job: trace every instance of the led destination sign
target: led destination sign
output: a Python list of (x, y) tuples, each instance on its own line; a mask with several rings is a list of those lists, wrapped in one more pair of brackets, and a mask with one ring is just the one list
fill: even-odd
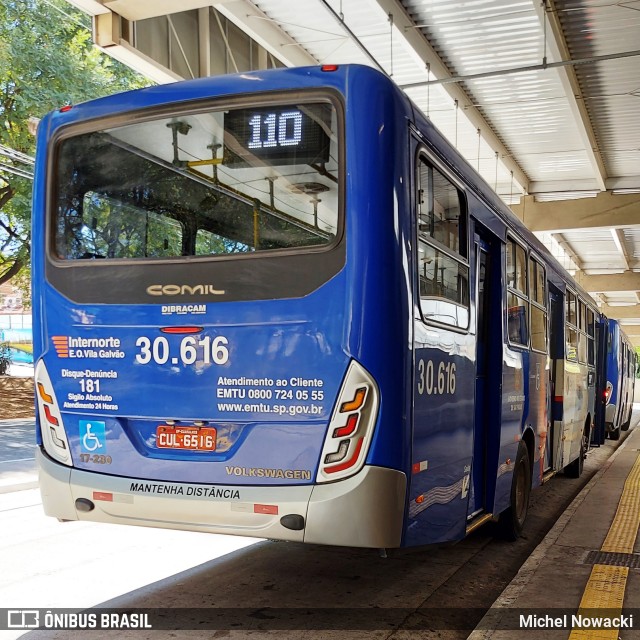
[(258, 158), (273, 165), (318, 164), (326, 163), (329, 159), (330, 141), (327, 131), (331, 131), (331, 117), (332, 107), (327, 104), (307, 104), (266, 107), (268, 108), (232, 110), (225, 115), (225, 138), (226, 148), (224, 164), (230, 166), (252, 164), (251, 159)]

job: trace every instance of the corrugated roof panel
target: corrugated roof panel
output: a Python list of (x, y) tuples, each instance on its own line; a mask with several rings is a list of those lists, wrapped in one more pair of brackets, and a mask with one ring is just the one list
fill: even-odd
[[(514, 190), (508, 171), (463, 115), (470, 106), (477, 108), (533, 182), (548, 191), (564, 192), (579, 185), (582, 191), (598, 188), (592, 161), (585, 147), (584, 133), (576, 124), (577, 117), (565, 95), (565, 88), (556, 69), (546, 69), (465, 80), (459, 84), (470, 100), (454, 109), (451, 97), (439, 85), (412, 88), (406, 92), (493, 187), (509, 199)], [(533, 0), (401, 0), (409, 15), (453, 75), (466, 76), (541, 64), (545, 52), (544, 31)], [(573, 66), (588, 114), (608, 177), (637, 176), (640, 171), (640, 128), (637, 124), (640, 104), (640, 58), (634, 57)], [(609, 0), (554, 0), (573, 60), (640, 49), (640, 0), (614, 4)], [(355, 43), (340, 38), (340, 25), (318, 1), (305, 0), (292, 4), (287, 0), (258, 0), (258, 5), (321, 62), (361, 62), (373, 64)], [(361, 0), (341, 4), (347, 24), (377, 60), (402, 85), (426, 80), (420, 61), (396, 42), (392, 57), (388, 18), (374, 0)], [(623, 271), (627, 266), (609, 230), (570, 230), (550, 241), (560, 255), (563, 246), (578, 257), (586, 273), (607, 273)], [(623, 231), (630, 267), (640, 266), (640, 228)], [(612, 304), (628, 304), (628, 294), (609, 298)]]
[[(632, 267), (640, 271), (640, 226), (623, 229), (623, 234), (629, 257), (632, 262)], [(640, 211), (638, 215), (640, 225)], [(639, 277), (639, 290), (640, 288), (640, 275)]]
[(617, 248), (609, 229), (605, 228), (600, 229), (578, 230), (565, 231), (562, 235), (564, 239), (575, 253), (580, 256), (582, 269), (588, 274), (594, 272), (602, 273), (613, 272), (621, 272), (625, 270), (625, 262)]
[[(533, 181), (547, 181), (551, 176), (561, 180), (590, 179), (594, 175), (556, 70), (546, 69), (465, 81), (462, 86), (489, 123), (499, 123), (500, 137)], [(544, 54), (544, 33), (531, 0), (514, 1), (507, 4), (500, 0), (443, 1), (439, 0), (404, 0), (403, 5), (453, 74), (462, 76), (540, 64)]]
[[(286, 0), (257, 0), (253, 3), (276, 23), (279, 27), (313, 56), (320, 63), (342, 63), (347, 61), (371, 64), (365, 53), (349, 38), (347, 33), (324, 6), (320, 2), (312, 1), (307, 1), (292, 3)], [(314, 20), (309, 20), (312, 13)]]
[[(382, 68), (400, 85), (415, 85), (431, 79), (422, 56), (431, 54), (412, 38), (420, 32), (452, 74), (463, 77), (459, 84), (466, 97), (455, 91), (460, 103), (454, 108), (451, 87), (421, 85), (407, 90), (411, 98), (506, 201), (517, 196), (520, 187), (502, 162), (513, 160), (514, 168), (539, 201), (594, 195), (604, 186), (631, 191), (640, 187), (640, 39), (640, 0), (418, 0), (248, 0), (320, 63), (361, 63)], [(640, 213), (637, 225), (615, 235), (607, 230), (569, 230), (558, 236), (561, 246), (550, 233), (540, 235), (561, 256), (563, 246), (577, 258), (587, 273), (604, 273), (629, 269), (640, 271)], [(466, 114), (482, 115), (502, 144), (489, 144), (471, 123)], [(550, 64), (562, 62), (552, 56), (564, 51), (565, 43), (574, 64), (556, 68), (539, 69), (545, 55)], [(281, 44), (282, 35), (276, 28), (269, 32), (271, 51), (296, 44)], [(241, 7), (231, 19), (242, 27), (244, 4), (223, 2), (219, 7)], [(633, 297), (611, 298), (612, 303), (626, 304)], [(393, 30), (387, 13), (392, 10), (397, 20)], [(251, 32), (251, 17), (247, 12), (244, 26)], [(506, 71), (528, 67), (537, 68), (512, 74)], [(562, 28), (562, 35), (555, 29), (556, 16)], [(609, 60), (593, 60), (602, 55), (614, 57)], [(403, 25), (409, 15), (415, 25)], [(135, 4), (137, 0), (122, 0), (121, 4)], [(349, 36), (347, 26), (360, 42)], [(394, 1), (407, 11), (403, 15)], [(626, 257), (620, 249), (622, 239)], [(343, 11), (344, 23), (337, 14)]]
[(628, 1), (612, 2), (608, 0), (555, 0), (555, 9), (561, 22), (573, 58), (584, 58), (596, 55), (604, 55), (636, 48), (638, 41), (637, 29), (640, 22), (640, 3), (632, 0)]
[[(588, 64), (575, 65), (575, 69), (586, 106), (593, 124), (609, 177), (638, 176), (640, 164), (640, 128), (637, 123), (640, 110), (640, 56), (636, 56)], [(555, 5), (573, 59), (585, 59), (593, 57), (640, 50), (640, 2), (635, 1), (611, 3), (600, 0), (556, 0)]]
[(613, 306), (632, 306), (637, 304), (638, 300), (636, 294), (633, 292), (614, 292), (606, 292), (604, 296), (608, 305)]
[[(341, 39), (340, 34), (346, 32), (339, 20), (321, 3), (314, 0), (306, 0), (293, 4), (283, 0), (256, 0), (257, 6), (321, 63), (337, 63), (358, 62), (375, 66), (377, 62), (400, 85), (424, 82), (429, 78), (424, 62), (419, 59), (415, 51), (409, 50), (401, 34), (391, 35), (391, 25), (387, 15), (375, 0), (345, 3), (341, 6), (344, 16), (344, 22), (366, 48), (375, 58), (375, 62), (368, 57), (354, 41)], [(430, 87), (418, 87), (408, 91), (409, 95), (470, 163), (481, 171), (488, 182), (503, 194), (517, 194), (521, 192), (521, 188), (502, 164), (500, 154), (497, 170), (495, 164), (495, 152), (481, 139), (479, 153), (477, 130), (469, 122), (465, 114), (468, 104), (460, 104), (456, 111), (452, 97), (440, 86), (435, 85)], [(481, 43), (474, 44), (477, 56), (482, 49)], [(494, 2), (494, 14), (498, 13), (495, 8), (500, 4)], [(504, 32), (506, 25), (502, 25), (499, 30)], [(313, 14), (313, 21), (308, 20)]]
[[(433, 2), (429, 0), (405, 0), (404, 5), (425, 36), (452, 72), (458, 75), (466, 75), (503, 69), (510, 66), (521, 66), (539, 63), (542, 57), (539, 24), (530, 1), (519, 3), (517, 17), (509, 18), (502, 1), (478, 2)], [(455, 18), (449, 20), (442, 14), (454, 11)]]

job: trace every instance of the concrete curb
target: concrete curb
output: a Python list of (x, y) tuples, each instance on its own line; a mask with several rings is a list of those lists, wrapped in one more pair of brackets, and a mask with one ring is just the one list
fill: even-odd
[(21, 426), (26, 426), (31, 424), (35, 422), (35, 417), (31, 418), (22, 418), (4, 419), (0, 419), (0, 427), (7, 427), (16, 425)]
[(35, 480), (19, 482), (19, 483), (3, 485), (4, 484), (0, 484), (0, 495), (20, 491), (33, 489), (37, 489), (39, 487), (39, 483), (35, 475)]

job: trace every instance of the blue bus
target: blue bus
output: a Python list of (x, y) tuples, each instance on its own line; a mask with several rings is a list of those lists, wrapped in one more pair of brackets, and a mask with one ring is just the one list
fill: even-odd
[(58, 518), (174, 528), (335, 545), (388, 548), (458, 540), (488, 520), (499, 520), (506, 536), (516, 538), (523, 529), (531, 490), (559, 471), (580, 476), (594, 420), (597, 306), (392, 81), (371, 68), (347, 65), (259, 71), (153, 87), (63, 108), (46, 116), (39, 125), (33, 220), (34, 341), (40, 480), (45, 513)]
[(607, 348), (605, 368), (604, 411), (605, 431), (611, 439), (616, 440), (620, 438), (621, 432), (629, 429), (633, 405), (637, 357), (634, 347), (616, 320), (603, 318), (605, 327)]

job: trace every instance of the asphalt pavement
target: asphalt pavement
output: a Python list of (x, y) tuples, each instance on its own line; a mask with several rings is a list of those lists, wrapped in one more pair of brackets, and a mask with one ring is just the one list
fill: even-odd
[(37, 471), (35, 459), (35, 419), (14, 420), (0, 420), (0, 493), (5, 493), (22, 490), (37, 488), (38, 484)]

